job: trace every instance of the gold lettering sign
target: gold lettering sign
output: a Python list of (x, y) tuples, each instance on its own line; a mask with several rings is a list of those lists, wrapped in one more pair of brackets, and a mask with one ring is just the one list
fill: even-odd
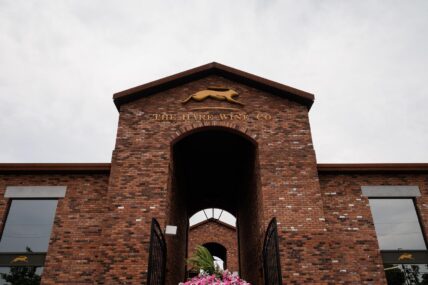
[(225, 101), (236, 104), (243, 105), (245, 105), (244, 104), (232, 98), (240, 95), (235, 91), (231, 89), (224, 87), (209, 87), (205, 90), (202, 90), (195, 93), (189, 96), (189, 97), (182, 101), (183, 105), (191, 100), (194, 100), (199, 102), (204, 100), (208, 98), (211, 98), (216, 100)]
[(10, 262), (12, 263), (23, 262), (28, 263), (28, 257), (26, 256), (19, 256), (15, 258)]
[(413, 260), (413, 255), (409, 253), (404, 253), (400, 255), (399, 258), (400, 261), (407, 260)]
[(207, 113), (189, 112), (177, 114), (171, 113), (155, 113), (150, 115), (150, 118), (156, 121), (247, 121), (251, 120), (264, 121), (268, 121), (272, 120), (272, 115), (268, 114), (270, 113), (259, 112), (251, 114), (242, 112), (218, 113)]

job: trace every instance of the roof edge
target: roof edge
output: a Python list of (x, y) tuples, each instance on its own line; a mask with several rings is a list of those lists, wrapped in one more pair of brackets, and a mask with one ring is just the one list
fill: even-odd
[(243, 71), (216, 62), (213, 62), (194, 68), (169, 76), (116, 93), (113, 96), (114, 103), (119, 111), (121, 105), (138, 99), (142, 97), (146, 96), (166, 90), (210, 75), (216, 74), (235, 81), (269, 92), (274, 94), (286, 96), (290, 99), (301, 103), (305, 105), (310, 109), (314, 101), (314, 94), (301, 90)]
[[(38, 172), (47, 173), (52, 172), (75, 173), (92, 173), (96, 172), (101, 173), (110, 173), (111, 163), (0, 163), (0, 173), (27, 173)], [(406, 173), (410, 172), (421, 173), (428, 173), (428, 163), (322, 163), (317, 164), (317, 168), (320, 173), (345, 173), (368, 172), (378, 173), (383, 172)]]
[(219, 219), (210, 218), (195, 224), (189, 227), (189, 231), (190, 230), (208, 223), (211, 222), (213, 222), (230, 229), (234, 231), (236, 231), (236, 227), (234, 227), (231, 225), (218, 220)]
[(344, 164), (326, 164), (317, 164), (318, 172), (321, 173), (428, 173), (428, 163), (366, 163)]
[(7, 173), (20, 173), (24, 174), (29, 173), (110, 173), (111, 163), (0, 163), (0, 174)]

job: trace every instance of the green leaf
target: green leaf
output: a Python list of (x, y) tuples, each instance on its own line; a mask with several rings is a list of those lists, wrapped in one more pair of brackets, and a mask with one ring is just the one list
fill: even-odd
[(195, 249), (195, 251), (193, 255), (188, 260), (187, 258), (187, 263), (191, 265), (191, 268), (196, 270), (198, 271), (202, 270), (207, 273), (212, 274), (217, 272), (216, 268), (214, 264), (214, 259), (208, 249), (200, 245), (198, 245)]

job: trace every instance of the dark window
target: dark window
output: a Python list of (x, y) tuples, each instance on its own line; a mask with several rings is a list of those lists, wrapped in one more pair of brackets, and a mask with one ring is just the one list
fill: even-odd
[(0, 252), (25, 252), (29, 251), (36, 252), (47, 252), (49, 241), (58, 200), (12, 200), (0, 244)]
[(407, 198), (409, 199), (370, 199), (370, 205), (380, 250), (426, 250), (426, 246), (416, 210), (414, 204), (413, 199)]
[(428, 264), (385, 264), (384, 267), (386, 277), (388, 285), (397, 285), (418, 284), (428, 284)]
[(388, 198), (371, 198), (369, 201), (379, 245), (384, 263), (385, 274), (388, 285), (428, 284), (428, 268), (427, 264), (428, 258), (425, 241), (414, 202), (413, 198), (400, 198), (396, 199)]
[(11, 202), (0, 242), (0, 284), (14, 285), (23, 284), (36, 285), (40, 284), (40, 280), (45, 258), (47, 252), (58, 200), (52, 199), (15, 199)]

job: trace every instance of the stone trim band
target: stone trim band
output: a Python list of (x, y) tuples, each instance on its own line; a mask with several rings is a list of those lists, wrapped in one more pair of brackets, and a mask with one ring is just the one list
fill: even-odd
[(7, 198), (64, 198), (66, 193), (67, 186), (7, 186), (6, 191), (4, 197)]
[(362, 195), (368, 197), (417, 197), (421, 196), (421, 194), (418, 186), (361, 186), (362, 191)]

